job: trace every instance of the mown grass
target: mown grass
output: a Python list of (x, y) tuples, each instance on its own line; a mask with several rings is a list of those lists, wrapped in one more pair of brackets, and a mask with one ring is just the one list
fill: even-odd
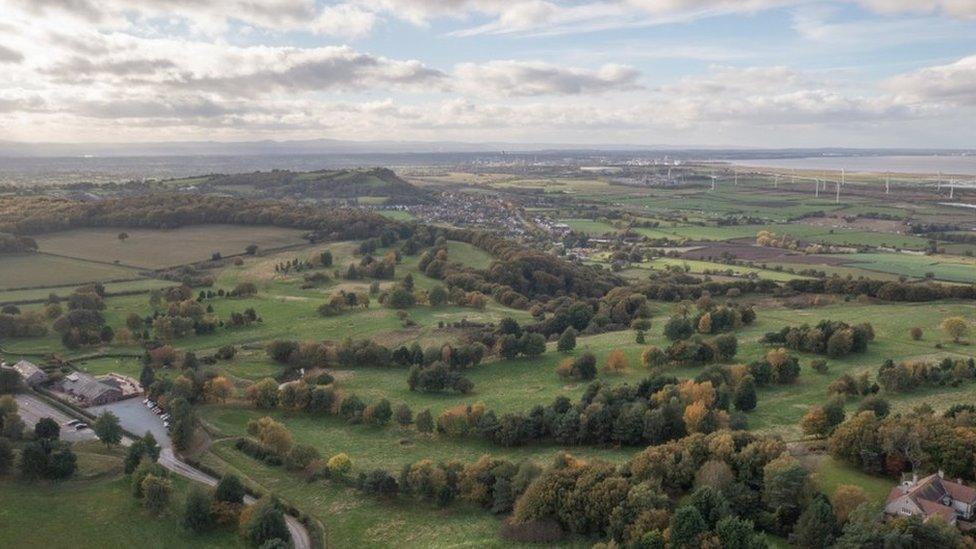
[(121, 473), (121, 449), (110, 452), (100, 451), (91, 446), (78, 445), (79, 471), (74, 479), (57, 482), (40, 481), (30, 483), (11, 477), (0, 480), (0, 547), (27, 547), (97, 549), (109, 547), (134, 547), (167, 549), (175, 547), (204, 548), (240, 547), (244, 541), (231, 529), (218, 529), (202, 534), (193, 534), (182, 528), (180, 521), (180, 511), (190, 486), (189, 482), (179, 478), (173, 478), (175, 490), (169, 510), (160, 518), (151, 517), (133, 496), (129, 479)]
[[(0, 291), (0, 303), (20, 302), (34, 300), (46, 300), (51, 293), (65, 297), (75, 290), (73, 286), (41, 288), (26, 290), (18, 290)], [(177, 283), (164, 280), (147, 278), (121, 282), (111, 282), (103, 284), (107, 294), (127, 292), (149, 291), (155, 289), (160, 289), (176, 285)]]
[[(161, 268), (210, 259), (211, 255), (216, 252), (226, 255), (243, 253), (246, 246), (253, 243), (264, 249), (303, 243), (300, 230), (267, 226), (205, 225), (185, 227), (169, 230), (98, 228), (94, 229), (82, 229), (41, 235), (36, 238), (40, 250), (64, 256), (110, 262), (117, 261), (122, 264), (146, 268)], [(118, 239), (119, 232), (126, 232), (130, 237), (123, 242)]]
[(936, 279), (964, 283), (976, 283), (976, 260), (958, 257), (946, 256), (930, 256), (905, 254), (863, 253), (844, 257), (849, 260), (848, 265), (861, 268), (866, 270), (877, 271), (912, 277), (922, 278), (931, 273)]
[[(473, 547), (481, 548), (538, 547), (504, 541), (497, 535), (503, 519), (464, 502), (457, 502), (443, 509), (403, 498), (390, 501), (365, 495), (353, 488), (331, 481), (320, 481), (310, 484), (297, 475), (286, 471), (281, 467), (268, 467), (235, 450), (226, 443), (217, 443), (203, 457), (204, 463), (220, 471), (231, 471), (244, 476), (262, 488), (273, 492), (321, 521), (325, 526), (327, 546), (340, 548), (365, 547)], [(590, 547), (596, 540), (569, 539), (554, 546), (565, 547)]]
[[(43, 254), (0, 255), (0, 289), (29, 288), (38, 288), (113, 280), (139, 278), (139, 274), (136, 270), (120, 266), (83, 261), (66, 257), (61, 257)], [(25, 298), (20, 296), (27, 295), (30, 300), (39, 292), (44, 292), (43, 297), (54, 290), (31, 290), (26, 292), (17, 292), (14, 298), (7, 297), (7, 292), (0, 293), (0, 301), (11, 301)]]

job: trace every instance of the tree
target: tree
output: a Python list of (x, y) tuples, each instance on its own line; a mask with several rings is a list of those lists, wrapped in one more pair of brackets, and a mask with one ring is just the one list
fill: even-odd
[(667, 358), (665, 353), (659, 347), (651, 345), (642, 352), (641, 359), (645, 368), (652, 369), (657, 368), (664, 365)]
[(143, 496), (143, 504), (150, 514), (157, 516), (161, 515), (169, 505), (173, 489), (172, 481), (168, 479), (153, 474), (149, 474), (141, 481), (141, 489)]
[(499, 355), (505, 359), (511, 359), (515, 358), (520, 350), (519, 339), (515, 336), (511, 334), (504, 334), (498, 338), (496, 345)]
[(841, 485), (837, 487), (831, 500), (832, 507), (838, 523), (844, 525), (855, 509), (868, 502), (868, 497), (865, 491), (861, 487), (854, 485)]
[(277, 539), (284, 541), (290, 539), (290, 536), (281, 506), (277, 499), (272, 496), (266, 496), (257, 502), (249, 514), (248, 519), (242, 526), (244, 537), (254, 546), (260, 547), (268, 541)]
[(226, 474), (221, 479), (217, 485), (213, 495), (215, 501), (237, 504), (242, 504), (245, 494), (244, 486), (238, 477), (232, 474)]
[(670, 537), (671, 545), (676, 548), (687, 549), (697, 548), (700, 546), (699, 541), (699, 536), (707, 531), (707, 526), (698, 509), (692, 506), (683, 506), (676, 510), (670, 521)]
[(546, 349), (546, 339), (542, 334), (536, 333), (524, 333), (519, 342), (520, 351), (527, 356), (537, 356), (543, 354)]
[(434, 426), (432, 415), (429, 409), (426, 409), (417, 414), (415, 423), (417, 430), (422, 433), (428, 434), (433, 432)]
[(48, 451), (42, 441), (28, 443), (22, 447), (20, 457), (20, 469), (22, 476), (28, 479), (35, 479), (44, 477), (47, 473), (48, 463)]
[(276, 407), (278, 400), (278, 383), (274, 380), (270, 378), (265, 378), (255, 383), (248, 387), (245, 392), (247, 397), (255, 407), (263, 409), (270, 409)]
[(9, 441), (5, 438), (0, 438), (0, 476), (7, 474), (7, 473), (13, 465), (14, 459), (13, 447)]
[(830, 430), (830, 426), (824, 409), (820, 406), (813, 406), (803, 417), (800, 422), (800, 427), (805, 434), (818, 437), (823, 437), (829, 434)]
[(431, 306), (438, 307), (447, 303), (449, 295), (446, 289), (442, 286), (438, 285), (431, 289), (428, 293), (428, 300)]
[(412, 411), (407, 404), (403, 403), (403, 404), (398, 405), (394, 413), (394, 418), (397, 424), (404, 428), (410, 425), (413, 421), (413, 416)]
[(818, 549), (832, 546), (838, 529), (836, 518), (830, 505), (824, 497), (817, 495), (800, 516), (793, 531), (794, 537), (791, 539), (796, 546), (806, 549)]
[(366, 407), (364, 414), (364, 420), (368, 423), (375, 426), (385, 426), (390, 420), (393, 414), (392, 406), (388, 400), (384, 398), (377, 402)]
[(689, 338), (695, 331), (690, 320), (682, 316), (672, 316), (667, 322), (664, 327), (664, 335), (671, 341), (676, 341)]
[(182, 521), (183, 527), (195, 533), (199, 533), (205, 530), (211, 525), (212, 521), (210, 498), (208, 494), (199, 486), (194, 486), (187, 496), (183, 512)]
[(95, 434), (107, 447), (111, 447), (120, 443), (123, 435), (123, 431), (118, 418), (115, 414), (110, 411), (104, 411), (96, 420), (92, 428)]
[(618, 349), (614, 349), (608, 354), (607, 361), (604, 368), (606, 372), (611, 373), (621, 374), (627, 371), (628, 367), (628, 362), (624, 352)]
[(60, 438), (60, 426), (56, 421), (49, 417), (45, 417), (40, 419), (35, 425), (34, 432), (37, 439), (57, 440)]
[(140, 385), (144, 390), (148, 390), (152, 386), (155, 381), (155, 370), (152, 365), (147, 363), (143, 365), (141, 370), (139, 379)]
[(573, 350), (576, 346), (576, 342), (577, 332), (573, 327), (569, 327), (564, 330), (559, 339), (557, 345), (557, 350), (561, 352), (567, 352)]
[(755, 409), (757, 402), (757, 397), (754, 379), (751, 375), (745, 375), (736, 387), (733, 397), (733, 403), (738, 410), (747, 412)]
[(0, 371), (0, 394), (8, 394), (17, 392), (19, 390), (21, 383), (21, 377), (18, 371), (11, 368), (2, 368)]
[(781, 518), (780, 525), (784, 528), (788, 528), (798, 518), (808, 479), (808, 473), (797, 460), (788, 454), (784, 453), (764, 466), (763, 471), (763, 501), (770, 510)]
[(758, 549), (768, 547), (762, 536), (755, 533), (752, 521), (742, 519), (734, 516), (728, 516), (719, 521), (715, 528), (715, 532), (721, 543), (722, 549)]
[(208, 398), (221, 403), (225, 402), (227, 398), (233, 395), (234, 386), (232, 381), (226, 377), (222, 376), (217, 376), (208, 381), (204, 385), (204, 391)]
[(339, 479), (346, 477), (352, 471), (352, 462), (346, 453), (340, 453), (333, 456), (328, 460), (327, 465), (330, 474)]
[(961, 338), (966, 336), (970, 330), (969, 325), (965, 318), (960, 316), (945, 318), (940, 325), (942, 330), (948, 335), (953, 338), (953, 342), (959, 343)]

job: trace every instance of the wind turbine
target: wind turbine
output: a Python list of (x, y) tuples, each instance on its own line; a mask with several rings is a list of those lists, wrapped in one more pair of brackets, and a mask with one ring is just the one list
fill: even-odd
[(778, 182), (779, 176), (778, 174), (774, 174), (774, 188), (778, 188)]
[(835, 204), (839, 204), (840, 198), (840, 193), (841, 183), (839, 182), (835, 182), (835, 188), (836, 192), (835, 197)]
[(846, 169), (842, 168), (842, 176), (841, 185), (845, 185), (846, 183)]
[(815, 183), (816, 189), (815, 198), (819, 198), (820, 194), (820, 181), (819, 179), (815, 179)]
[(886, 194), (889, 194), (890, 190), (890, 173), (886, 174), (885, 190)]

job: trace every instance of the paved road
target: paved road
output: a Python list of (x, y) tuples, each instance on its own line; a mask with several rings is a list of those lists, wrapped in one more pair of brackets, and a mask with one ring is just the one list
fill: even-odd
[(90, 428), (78, 432), (74, 427), (66, 424), (76, 418), (68, 415), (39, 398), (30, 394), (20, 393), (14, 396), (19, 408), (18, 412), (25, 424), (26, 429), (32, 431), (36, 423), (42, 418), (49, 417), (57, 421), (61, 427), (60, 438), (65, 441), (76, 442), (93, 440), (97, 437)]
[[(120, 402), (91, 408), (87, 410), (97, 415), (105, 410), (112, 410), (120, 419), (121, 424), (128, 432), (143, 433), (148, 430), (153, 433), (162, 449), (158, 462), (165, 468), (185, 478), (211, 486), (216, 486), (218, 480), (178, 459), (171, 448), (171, 441), (161, 419), (142, 404), (142, 399), (130, 399)], [(93, 440), (97, 438), (90, 428), (79, 432), (65, 424), (74, 418), (32, 395), (22, 393), (14, 395), (19, 407), (19, 412), (27, 427), (31, 429), (38, 420), (44, 417), (55, 419), (62, 426), (61, 439), (69, 441)], [(285, 520), (291, 536), (294, 549), (311, 549), (311, 540), (305, 526), (291, 515), (285, 514)], [(256, 501), (252, 496), (245, 496), (245, 503), (252, 504)], [(132, 443), (132, 439), (124, 437), (122, 443), (127, 446)]]
[[(185, 478), (211, 486), (217, 486), (217, 479), (179, 460), (174, 454), (171, 448), (163, 448), (158, 463), (167, 469)], [(293, 516), (286, 514), (285, 519), (291, 536), (294, 549), (311, 549), (311, 541), (306, 528)], [(248, 494), (245, 498), (245, 503), (249, 505), (257, 501)]]

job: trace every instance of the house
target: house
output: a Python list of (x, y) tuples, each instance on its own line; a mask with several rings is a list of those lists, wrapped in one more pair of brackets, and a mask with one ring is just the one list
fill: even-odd
[(905, 516), (920, 515), (926, 520), (934, 516), (939, 516), (949, 524), (955, 525), (958, 520), (970, 521), (976, 509), (976, 489), (965, 486), (958, 478), (955, 482), (944, 478), (943, 471), (939, 472), (919, 480), (915, 474), (911, 481), (906, 481), (892, 489), (886, 501), (885, 513), (890, 516)]
[(21, 360), (13, 365), (12, 368), (18, 372), (26, 385), (33, 387), (39, 384), (46, 382), (48, 378), (47, 374), (36, 365), (26, 360)]
[(74, 372), (64, 378), (62, 385), (63, 392), (80, 400), (86, 405), (90, 406), (106, 404), (118, 401), (123, 398), (123, 392), (119, 387), (101, 381), (87, 374)]

